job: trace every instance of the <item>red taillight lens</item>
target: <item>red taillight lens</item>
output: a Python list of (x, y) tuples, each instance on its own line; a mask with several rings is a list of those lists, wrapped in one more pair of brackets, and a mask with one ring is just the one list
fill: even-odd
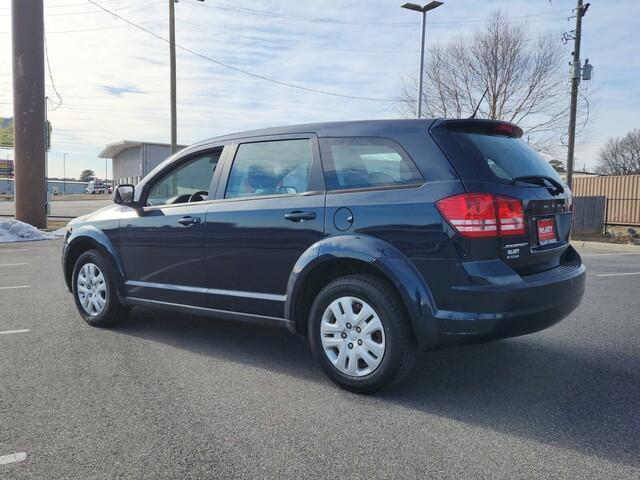
[(499, 231), (501, 236), (524, 235), (525, 231), (524, 222), (524, 216), (523, 205), (521, 200), (508, 197), (497, 196), (495, 197), (497, 213), (499, 224)]
[(464, 236), (469, 237), (491, 237), (497, 235), (497, 225), (496, 214), (493, 197), (490, 194), (472, 193), (453, 196), (443, 199), (436, 203), (437, 208), (447, 221), (459, 232)]
[(436, 206), (445, 219), (451, 224), (453, 228), (464, 236), (473, 238), (502, 236), (521, 235), (525, 234), (523, 205), (521, 201), (513, 198), (481, 193), (467, 193), (446, 198), (436, 202)]

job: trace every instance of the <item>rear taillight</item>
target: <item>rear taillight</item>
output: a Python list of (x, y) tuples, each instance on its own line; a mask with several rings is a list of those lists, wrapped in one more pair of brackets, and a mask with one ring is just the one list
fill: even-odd
[(497, 225), (496, 214), (493, 197), (489, 194), (481, 194), (469, 193), (454, 196), (443, 199), (436, 203), (437, 208), (447, 221), (459, 232), (463, 235), (469, 237), (491, 237), (497, 235)]
[(524, 222), (524, 214), (523, 205), (521, 200), (508, 197), (499, 196), (495, 196), (496, 208), (499, 225), (499, 230), (500, 236), (524, 235), (525, 231)]
[(452, 225), (454, 229), (464, 236), (472, 238), (521, 235), (525, 234), (524, 219), (524, 212), (521, 200), (503, 196), (499, 196), (483, 193), (467, 193), (446, 198), (436, 202), (436, 206), (445, 219)]

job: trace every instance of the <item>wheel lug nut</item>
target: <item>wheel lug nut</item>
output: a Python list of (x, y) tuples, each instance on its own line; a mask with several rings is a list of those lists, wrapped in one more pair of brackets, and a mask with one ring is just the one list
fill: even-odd
[(353, 347), (353, 343), (349, 343), (348, 346), (349, 349), (352, 349)]
[(358, 339), (360, 340), (357, 341), (358, 345), (362, 345), (362, 340)]
[(346, 326), (348, 329), (352, 328), (352, 325), (349, 323), (347, 323)]
[(341, 335), (341, 336), (343, 339), (347, 337), (347, 334), (343, 332)]
[(361, 328), (360, 327), (356, 327), (356, 330), (359, 334), (361, 332)]

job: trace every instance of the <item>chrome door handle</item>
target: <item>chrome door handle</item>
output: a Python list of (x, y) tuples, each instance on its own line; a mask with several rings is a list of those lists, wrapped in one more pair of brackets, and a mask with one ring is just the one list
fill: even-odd
[(177, 221), (182, 225), (187, 226), (189, 226), (201, 223), (201, 219), (196, 217), (186, 216), (181, 218)]

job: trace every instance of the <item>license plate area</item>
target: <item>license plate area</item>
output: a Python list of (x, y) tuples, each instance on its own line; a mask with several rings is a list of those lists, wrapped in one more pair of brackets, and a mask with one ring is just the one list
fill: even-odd
[(541, 246), (557, 243), (558, 241), (557, 234), (557, 230), (555, 220), (552, 216), (551, 218), (541, 218), (536, 220), (536, 224), (537, 244)]

